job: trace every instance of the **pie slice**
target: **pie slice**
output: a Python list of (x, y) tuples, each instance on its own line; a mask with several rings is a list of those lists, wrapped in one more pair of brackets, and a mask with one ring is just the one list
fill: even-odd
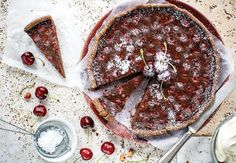
[(93, 101), (95, 106), (98, 111), (100, 115), (104, 117), (104, 119), (108, 120), (108, 121), (114, 118), (115, 115), (119, 112), (121, 112), (125, 105), (127, 101), (136, 88), (141, 84), (144, 78), (144, 76), (140, 75), (141, 76), (137, 76), (130, 80), (124, 83), (116, 85), (113, 89), (104, 92), (102, 97), (99, 98)]
[(63, 66), (59, 44), (56, 29), (56, 27), (51, 16), (45, 16), (35, 20), (26, 26), (24, 30), (32, 39), (39, 49), (46, 57), (52, 64), (61, 75), (65, 78), (65, 74)]
[[(213, 100), (220, 71), (220, 56), (212, 36), (202, 23), (187, 11), (170, 4), (145, 4), (130, 9), (119, 14), (110, 20), (97, 36), (95, 43), (92, 49), (88, 66), (88, 73), (91, 85), (91, 88), (98, 89), (102, 85), (107, 84), (139, 72), (146, 72), (147, 63), (152, 65), (155, 69), (156, 73), (151, 79), (151, 81), (144, 91), (144, 94), (137, 106), (131, 122), (132, 130), (140, 136), (154, 136), (163, 134), (170, 131), (174, 131), (185, 127), (191, 124), (198, 119), (201, 114), (206, 110)], [(103, 102), (101, 105), (100, 101), (98, 107), (106, 111), (106, 115), (113, 115), (120, 109), (119, 102), (112, 103), (113, 105)], [(117, 96), (116, 101), (121, 101), (123, 106), (125, 102), (121, 96)]]
[[(178, 130), (187, 126), (197, 120), (198, 118), (206, 108), (211, 103), (213, 94), (212, 89), (211, 82), (207, 76), (212, 74), (207, 73), (205, 74), (201, 74), (198, 81), (191, 82), (190, 79), (180, 75), (173, 79), (168, 83), (161, 83), (154, 79), (149, 83), (141, 100), (136, 107), (136, 111), (133, 116), (131, 124), (134, 132), (140, 136), (144, 137), (148, 137), (153, 136), (164, 134), (170, 131)], [(193, 73), (188, 72), (190, 77)], [(204, 67), (201, 68), (204, 69)]]

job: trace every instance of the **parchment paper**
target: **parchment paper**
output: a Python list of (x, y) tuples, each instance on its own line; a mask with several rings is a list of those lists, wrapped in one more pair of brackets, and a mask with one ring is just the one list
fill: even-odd
[[(82, 42), (82, 35), (79, 27), (82, 22), (78, 22), (75, 18), (73, 14), (74, 13), (73, 9), (68, 7), (68, 4), (64, 1), (59, 1), (54, 5), (47, 0), (39, 0), (35, 1), (29, 0), (11, 0), (10, 3), (9, 10), (7, 18), (7, 34), (5, 54), (3, 56), (3, 62), (9, 65), (26, 71), (34, 74), (41, 78), (57, 84), (71, 87), (75, 87), (78, 80), (78, 76), (76, 71), (76, 67), (80, 59), (81, 48)], [(57, 71), (52, 65), (46, 58), (38, 49), (31, 39), (24, 31), (24, 27), (29, 23), (35, 19), (47, 15), (51, 15), (56, 24), (59, 41), (63, 63), (66, 75), (66, 79), (63, 79)], [(46, 64), (43, 68), (41, 61), (36, 59), (35, 65), (31, 66), (27, 66), (23, 65), (20, 57), (22, 53), (27, 52), (25, 51), (30, 51), (36, 56), (41, 58)]]

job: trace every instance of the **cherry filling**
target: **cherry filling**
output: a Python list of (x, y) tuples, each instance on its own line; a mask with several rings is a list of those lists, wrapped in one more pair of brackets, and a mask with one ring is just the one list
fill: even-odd
[(99, 39), (94, 61), (91, 66), (91, 70), (97, 86), (107, 84), (136, 73), (142, 72), (145, 77), (150, 78), (150, 82), (146, 89), (141, 101), (137, 105), (135, 114), (133, 116), (132, 125), (133, 129), (150, 130), (160, 130), (170, 126), (174, 127), (191, 119), (201, 108), (211, 98), (213, 83), (216, 73), (216, 53), (211, 41), (205, 29), (188, 15), (172, 7), (149, 7), (145, 8), (138, 8), (121, 17), (116, 18), (112, 24), (105, 31)]

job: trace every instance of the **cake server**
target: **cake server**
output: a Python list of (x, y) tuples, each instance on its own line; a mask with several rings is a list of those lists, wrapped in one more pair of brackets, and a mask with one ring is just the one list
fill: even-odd
[(214, 101), (211, 105), (197, 121), (188, 127), (188, 131), (183, 135), (173, 147), (167, 151), (163, 157), (159, 160), (158, 159), (158, 163), (169, 163), (173, 158), (176, 154), (191, 136), (197, 132), (203, 125), (206, 121), (217, 109), (224, 100), (236, 87), (236, 77), (234, 77), (234, 78), (226, 82), (223, 87), (218, 90), (215, 95)]

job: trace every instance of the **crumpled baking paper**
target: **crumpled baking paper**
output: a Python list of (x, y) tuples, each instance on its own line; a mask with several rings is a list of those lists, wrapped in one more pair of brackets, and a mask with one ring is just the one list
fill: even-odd
[[(77, 21), (73, 14), (74, 10), (71, 8), (69, 8), (65, 1), (59, 1), (55, 4), (49, 3), (49, 0), (39, 0), (35, 1), (29, 0), (11, 0), (6, 21), (7, 25), (7, 35), (5, 53), (3, 56), (3, 62), (9, 65), (26, 71), (36, 75), (41, 78), (54, 83), (70, 87), (75, 87), (78, 79), (78, 76), (76, 71), (76, 67), (79, 63), (82, 46), (82, 36), (79, 26), (81, 22)], [(24, 27), (32, 21), (36, 19), (46, 15), (51, 15), (56, 25), (58, 36), (61, 52), (63, 63), (66, 75), (66, 79), (63, 78), (46, 58), (38, 49), (32, 40), (24, 31)], [(38, 59), (34, 60), (37, 62), (31, 66), (23, 65), (20, 57), (25, 51), (29, 51), (33, 53), (35, 57), (40, 57), (46, 64), (44, 67)]]

